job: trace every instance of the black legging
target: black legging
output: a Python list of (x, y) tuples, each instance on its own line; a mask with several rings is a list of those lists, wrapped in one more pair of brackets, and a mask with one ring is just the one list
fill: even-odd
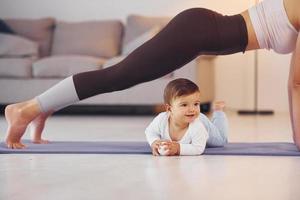
[(99, 94), (126, 89), (137, 84), (153, 80), (163, 76), (181, 67), (195, 58), (200, 55), (206, 54), (213, 55), (221, 55), (230, 54), (238, 52), (244, 52), (248, 42), (247, 28), (244, 20), (241, 15), (225, 16), (210, 10), (201, 8), (193, 8), (184, 11), (176, 16), (154, 37), (135, 50), (122, 61), (119, 63), (106, 69), (86, 72), (74, 75), (73, 78), (77, 94), (80, 100)]

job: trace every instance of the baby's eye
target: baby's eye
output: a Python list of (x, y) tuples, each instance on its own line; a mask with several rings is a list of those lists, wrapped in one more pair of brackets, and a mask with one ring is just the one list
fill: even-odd
[(196, 103), (193, 105), (198, 106), (199, 106), (200, 103)]
[(182, 107), (186, 107), (188, 105), (186, 104), (181, 104)]

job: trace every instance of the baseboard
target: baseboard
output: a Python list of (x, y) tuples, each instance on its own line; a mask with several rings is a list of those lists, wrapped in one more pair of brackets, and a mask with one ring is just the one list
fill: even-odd
[[(154, 115), (158, 113), (163, 111), (163, 109), (164, 109), (162, 105), (74, 105), (67, 107), (54, 113), (54, 115)], [(209, 112), (211, 107), (211, 103), (209, 102), (207, 103), (203, 103), (200, 105), (202, 114), (203, 113), (207, 113)], [(0, 104), (0, 112), (2, 116), (4, 114), (5, 104)]]

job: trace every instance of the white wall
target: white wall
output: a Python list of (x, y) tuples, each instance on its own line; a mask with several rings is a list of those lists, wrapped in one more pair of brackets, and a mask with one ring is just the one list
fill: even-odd
[(290, 65), (291, 54), (285, 55), (280, 55), (273, 52), (263, 50), (259, 50), (258, 59), (258, 86), (259, 84), (258, 91), (258, 107), (264, 109), (270, 109), (275, 108), (279, 111), (288, 111), (288, 101), (287, 84)]
[(54, 16), (59, 19), (68, 20), (77, 20), (113, 18), (124, 18), (131, 13), (135, 13), (149, 15), (165, 15), (172, 16), (184, 9), (192, 7), (199, 6), (210, 8), (227, 13), (235, 13), (247, 8), (253, 0), (242, 0), (244, 1), (237, 0), (227, 1), (224, 3), (220, 0), (21, 0), (0, 0), (0, 17), (25, 17), (34, 18), (48, 16)]
[(244, 54), (238, 53), (238, 54), (223, 56), (219, 56), (216, 61), (215, 79), (216, 89), (216, 99), (224, 100), (229, 108), (238, 109), (253, 109), (254, 101), (254, 52), (247, 52)]
[[(95, 19), (121, 19), (125, 21), (126, 16), (133, 13), (151, 16), (173, 16), (182, 10), (192, 7), (204, 7), (212, 9), (225, 14), (233, 14), (241, 12), (254, 4), (255, 0), (233, 0), (229, 1), (215, 0), (21, 0), (0, 0), (0, 17), (9, 18), (9, 17), (36, 18), (51, 16), (60, 20), (73, 21), (77, 21)], [(235, 55), (218, 57), (215, 62), (216, 64), (216, 98), (226, 100), (228, 107), (239, 109), (252, 109), (254, 104), (254, 56), (253, 52), (248, 52), (244, 55), (240, 53)], [(278, 111), (288, 111), (286, 89), (286, 82), (288, 70), (289, 56), (280, 56), (264, 51), (259, 51), (259, 108), (265, 109), (268, 108)]]

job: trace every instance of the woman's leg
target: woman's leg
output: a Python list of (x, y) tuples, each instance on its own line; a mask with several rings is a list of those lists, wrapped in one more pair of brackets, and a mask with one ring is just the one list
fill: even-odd
[[(35, 112), (25, 109), (21, 109), (22, 104), (11, 106), (17, 109), (31, 113), (29, 118), (27, 114), (17, 115), (8, 114), (6, 118), (11, 125), (7, 133), (7, 143), (18, 143), (18, 147), (24, 130), (30, 122), (42, 112), (46, 112), (59, 109), (83, 99), (102, 93), (111, 92), (125, 89), (140, 83), (150, 81), (165, 75), (179, 68), (201, 54), (210, 54), (221, 55), (245, 51), (248, 41), (247, 30), (245, 22), (241, 15), (229, 16), (223, 16), (215, 12), (201, 8), (194, 8), (182, 12), (173, 18), (163, 30), (150, 40), (134, 51), (125, 59), (121, 62), (115, 65), (105, 69), (77, 74), (64, 80), (35, 99), (28, 101), (35, 104), (29, 104)], [(17, 117), (28, 117), (25, 119), (14, 119)], [(19, 129), (20, 125), (24, 128)]]
[[(9, 148), (24, 148), (25, 146), (20, 140), (26, 130), (29, 123), (32, 122), (31, 131), (35, 133), (31, 133), (32, 137), (32, 141), (36, 143), (47, 143), (47, 141), (42, 140), (41, 136), (44, 128), (46, 119), (51, 115), (54, 111), (59, 110), (60, 106), (64, 107), (73, 103), (79, 100), (76, 94), (74, 86), (72, 77), (68, 77), (43, 93), (37, 97), (28, 101), (10, 105), (5, 108), (5, 117), (8, 124), (6, 135), (6, 143)], [(42, 101), (39, 99), (43, 99)]]
[(30, 130), (31, 140), (33, 143), (40, 144), (46, 144), (50, 142), (47, 140), (42, 139), (42, 133), (45, 126), (45, 123), (47, 119), (51, 116), (53, 112), (49, 111), (51, 112), (46, 113), (42, 113), (33, 120), (30, 125)]
[(80, 100), (99, 94), (109, 92), (125, 89), (140, 83), (150, 81), (163, 76), (183, 66), (199, 55), (204, 54), (229, 54), (244, 51), (247, 45), (247, 29), (244, 21), (242, 15), (230, 16), (223, 16), (210, 10), (199, 8), (193, 8), (185, 11), (179, 14), (171, 20), (167, 26), (153, 38), (134, 51), (125, 59), (114, 66), (101, 70), (77, 74), (73, 78), (76, 91)]

